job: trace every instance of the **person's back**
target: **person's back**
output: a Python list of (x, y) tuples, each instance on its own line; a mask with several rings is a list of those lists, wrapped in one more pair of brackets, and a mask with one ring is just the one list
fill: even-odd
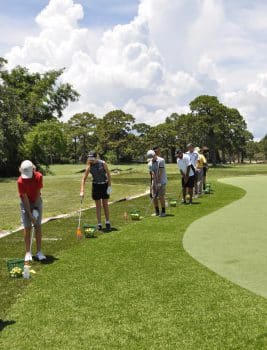
[(92, 182), (94, 183), (103, 184), (107, 183), (107, 175), (104, 166), (105, 162), (101, 160), (97, 160), (96, 163), (91, 164), (90, 168), (90, 172), (92, 176)]
[(203, 169), (204, 166), (207, 162), (205, 156), (203, 154), (199, 154), (199, 160), (198, 158), (197, 168), (199, 169)]

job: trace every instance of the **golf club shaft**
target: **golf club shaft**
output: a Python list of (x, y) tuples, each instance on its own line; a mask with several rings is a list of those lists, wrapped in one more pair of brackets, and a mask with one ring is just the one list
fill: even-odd
[(80, 228), (81, 220), (82, 208), (82, 204), (83, 200), (81, 197), (80, 207), (78, 221), (78, 228)]
[(33, 224), (31, 230), (30, 245), (30, 252), (32, 252), (32, 249), (33, 237), (35, 229), (34, 225)]

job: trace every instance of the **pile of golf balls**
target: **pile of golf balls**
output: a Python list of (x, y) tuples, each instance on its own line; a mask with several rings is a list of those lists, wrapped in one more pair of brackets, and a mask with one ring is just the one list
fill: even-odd
[(10, 272), (10, 276), (13, 278), (17, 278), (22, 276), (22, 274), (23, 270), (19, 267), (14, 267)]

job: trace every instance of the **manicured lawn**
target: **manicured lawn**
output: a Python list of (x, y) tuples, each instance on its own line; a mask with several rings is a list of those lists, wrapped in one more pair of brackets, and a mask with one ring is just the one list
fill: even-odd
[[(44, 205), (44, 217), (48, 217), (71, 212), (78, 210), (80, 202), (79, 197), (80, 184), (82, 176), (82, 172), (86, 165), (80, 164), (78, 165), (54, 165), (50, 167), (51, 173), (44, 177), (44, 187), (42, 194)], [(134, 165), (131, 164), (127, 165), (108, 165), (112, 172), (113, 192), (110, 200), (117, 200), (124, 197), (142, 193), (148, 189), (149, 180), (147, 174), (147, 168), (145, 164)], [(16, 182), (16, 178), (0, 179), (0, 230), (9, 230), (17, 228), (20, 224), (19, 209)], [(214, 180), (220, 177), (267, 173), (267, 165), (263, 164), (245, 165), (239, 166), (235, 165), (229, 166), (211, 168), (208, 174), (208, 180)], [(167, 167), (168, 174), (170, 179), (178, 179), (178, 173), (176, 164), (168, 164)], [(86, 189), (85, 206), (89, 206), (93, 204), (90, 193), (90, 180)]]
[[(2, 260), (0, 271), (0, 319), (2, 317), (0, 345), (1, 349), (189, 349), (208, 349), (265, 349), (267, 345), (267, 301), (225, 280), (192, 259), (183, 249), (182, 240), (185, 230), (191, 222), (243, 196), (243, 189), (216, 182), (216, 178), (238, 173), (237, 169), (227, 169), (211, 170), (209, 175), (215, 192), (202, 197), (192, 206), (180, 206), (170, 209), (166, 218), (145, 217), (141, 222), (124, 221), (124, 213), (138, 207), (144, 215), (150, 202), (148, 196), (129, 202), (121, 202), (112, 206), (112, 224), (117, 230), (94, 239), (87, 239), (77, 242), (75, 235), (77, 218), (72, 218), (50, 222), (43, 227), (44, 235), (44, 250), (50, 257), (50, 264), (45, 265), (33, 263), (38, 274), (28, 281), (10, 279), (7, 275), (5, 264), (7, 258), (20, 256), (24, 248), (20, 233), (1, 239), (0, 253)], [(134, 174), (121, 174), (115, 179), (126, 187), (128, 180), (144, 185), (147, 181), (147, 174), (141, 171)], [(173, 165), (169, 170), (170, 182), (168, 188), (169, 193), (178, 195), (177, 171)], [(89, 210), (84, 218), (84, 222), (94, 222), (94, 212)]]
[[(42, 192), (42, 196), (44, 205), (44, 218), (76, 211), (79, 209), (80, 201), (79, 197), (82, 174), (83, 169), (85, 169), (85, 165), (56, 165), (51, 167), (51, 173), (44, 177), (44, 187)], [(139, 193), (143, 193), (148, 187), (148, 179), (144, 174), (146, 171), (146, 165), (122, 165), (118, 166), (109, 166), (112, 174), (112, 184), (113, 192), (110, 200), (117, 200), (126, 196), (131, 196)], [(19, 200), (17, 192), (16, 178), (0, 179), (0, 230), (7, 230), (14, 229), (20, 226), (19, 205)], [(89, 179), (86, 189), (84, 207), (88, 207), (94, 204), (91, 198), (91, 186)]]

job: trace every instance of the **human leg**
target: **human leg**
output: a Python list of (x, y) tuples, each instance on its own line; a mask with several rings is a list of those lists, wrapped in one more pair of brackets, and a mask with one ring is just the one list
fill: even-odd
[(165, 212), (165, 204), (166, 202), (165, 197), (166, 189), (166, 185), (162, 185), (159, 191), (159, 198), (161, 206), (161, 216), (165, 216), (166, 215)]
[(99, 199), (97, 200), (95, 200), (96, 210), (96, 214), (98, 225), (101, 225), (101, 200)]
[(200, 169), (198, 177), (198, 194), (200, 194), (201, 196), (203, 189), (203, 169)]
[(154, 203), (155, 213), (157, 217), (159, 214), (159, 204), (158, 197), (154, 197), (156, 198), (153, 198), (153, 205)]

